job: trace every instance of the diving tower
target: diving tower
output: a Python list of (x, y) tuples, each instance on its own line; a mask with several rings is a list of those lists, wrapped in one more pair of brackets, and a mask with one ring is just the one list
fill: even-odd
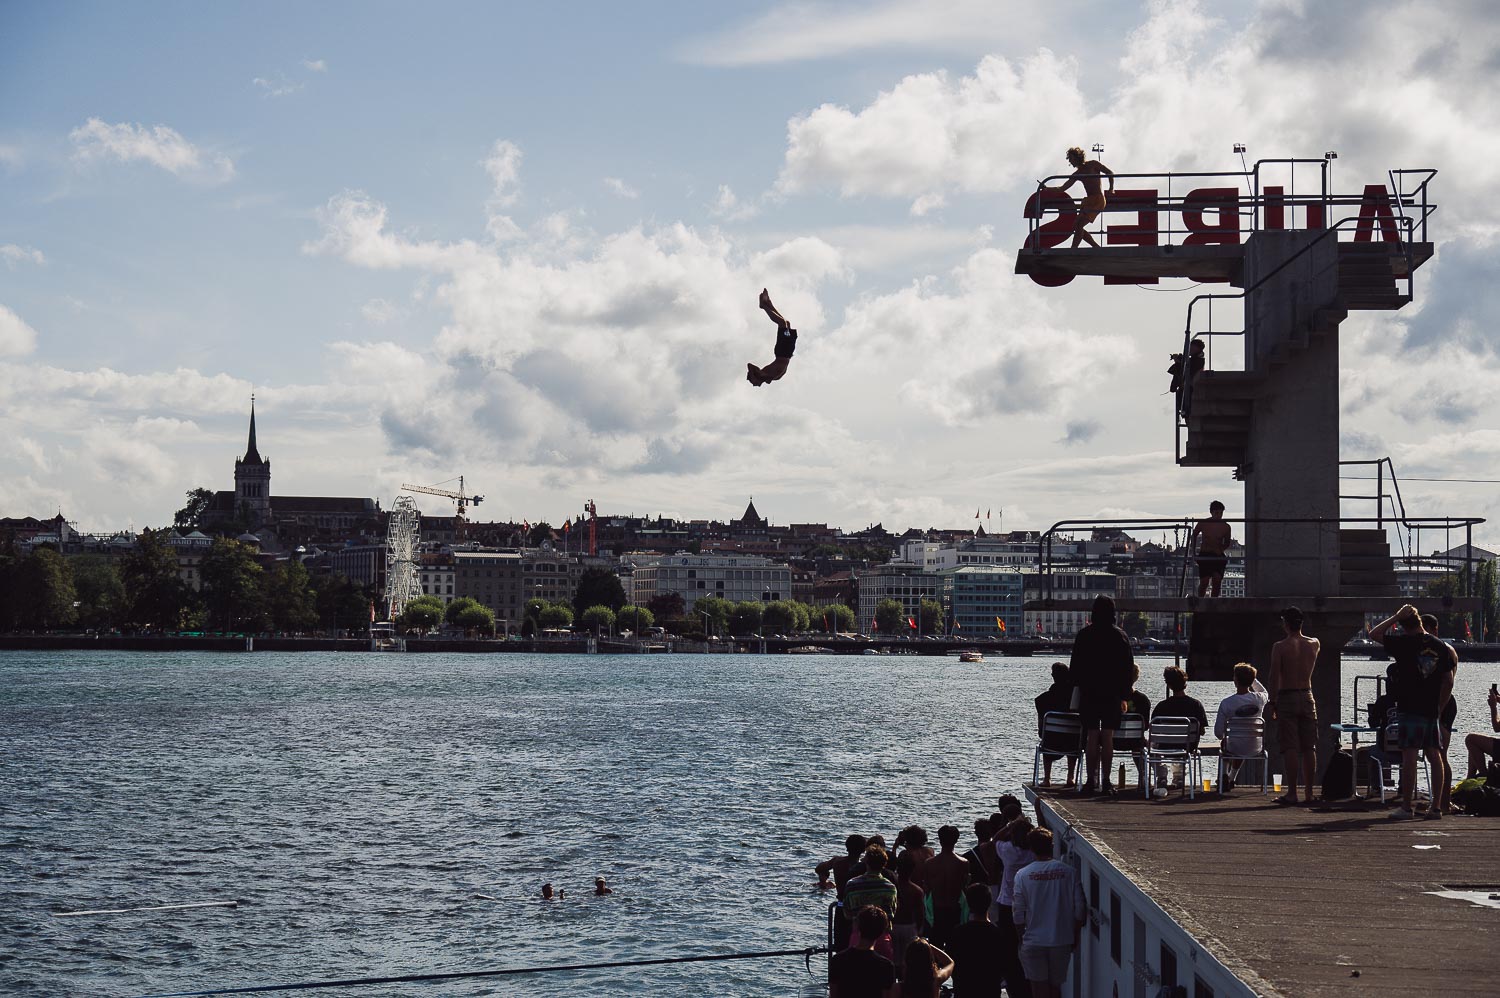
[[(1176, 463), (1184, 467), (1224, 467), (1244, 486), (1244, 518), (1229, 519), (1246, 553), (1246, 598), (1195, 598), (1186, 594), (1116, 601), (1121, 610), (1191, 615), (1189, 674), (1222, 681), (1235, 661), (1248, 660), (1266, 674), (1272, 644), (1282, 636), (1277, 611), (1295, 603), (1306, 613), (1305, 631), (1324, 642), (1313, 688), (1321, 720), (1343, 720), (1340, 701), (1341, 647), (1363, 627), (1366, 613), (1390, 614), (1402, 601), (1390, 545), (1392, 531), (1458, 531), (1469, 552), (1476, 518), (1415, 518), (1385, 492), (1383, 462), (1348, 462), (1381, 468), (1381, 488), (1376, 496), (1340, 495), (1339, 328), (1351, 312), (1401, 309), (1413, 299), (1413, 274), (1434, 255), (1427, 224), (1436, 207), (1428, 197), (1435, 170), (1390, 170), (1385, 184), (1367, 184), (1356, 194), (1332, 190), (1330, 158), (1262, 160), (1240, 173), (1115, 174), (1116, 188), (1094, 226), (1102, 247), (1068, 248), (1081, 206), (1055, 186), (1067, 177), (1043, 180), (1025, 205), (1029, 228), (1014, 269), (1042, 286), (1059, 287), (1081, 278), (1102, 278), (1105, 284), (1151, 284), (1173, 277), (1240, 290), (1198, 295), (1191, 301), (1179, 349), (1186, 358), (1195, 339), (1205, 344), (1205, 369), (1186, 378), (1175, 404)], [(1038, 554), (1043, 590), (1027, 609), (1067, 609), (1046, 585), (1051, 547)], [(1474, 611), (1477, 599), (1413, 600), (1420, 608), (1448, 612)], [(1344, 516), (1344, 500), (1374, 499), (1373, 517)], [(1321, 725), (1320, 768), (1337, 743), (1326, 723)], [(1107, 526), (1158, 527), (1192, 521), (1114, 521)], [(1228, 312), (1235, 316), (1230, 329), (1214, 320)]]

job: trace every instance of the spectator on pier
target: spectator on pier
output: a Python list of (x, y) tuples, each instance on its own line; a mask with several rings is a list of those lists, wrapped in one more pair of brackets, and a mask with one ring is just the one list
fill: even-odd
[(1113, 737), (1121, 715), (1128, 705), (1134, 666), (1133, 654), (1127, 636), (1116, 624), (1114, 600), (1102, 594), (1094, 599), (1090, 624), (1084, 626), (1075, 637), (1069, 671), (1079, 691), (1079, 714), (1086, 737), (1086, 767), (1080, 792), (1114, 795), (1110, 777), (1113, 760)]
[[(852, 875), (851, 871), (867, 846), (866, 836), (852, 833), (845, 841), (846, 855), (825, 861), (815, 867), (820, 889), (834, 888), (839, 899), (843, 900), (845, 886)], [(849, 909), (842, 905), (837, 910), (835, 920), (835, 947), (840, 950), (847, 944), (852, 927), (852, 921), (846, 913)]]
[(970, 882), (969, 863), (954, 851), (961, 833), (954, 825), (943, 825), (938, 832), (940, 852), (922, 867), (926, 874), (924, 888), (927, 892), (931, 926), (931, 939), (940, 946), (946, 946), (951, 931), (963, 921), (962, 906), (963, 888)]
[(927, 930), (925, 919), (925, 891), (911, 878), (917, 864), (916, 858), (909, 851), (899, 856), (896, 863), (897, 903), (891, 929), (893, 949), (895, 953), (904, 953), (907, 946), (912, 940), (925, 934)]
[(1303, 778), (1307, 802), (1312, 802), (1318, 739), (1316, 705), (1311, 686), (1312, 677), (1320, 650), (1320, 641), (1302, 634), (1303, 613), (1293, 605), (1282, 611), (1281, 616), (1285, 637), (1273, 645), (1270, 668), (1271, 686), (1277, 690), (1276, 700), (1269, 705), (1269, 717), (1277, 721), (1277, 731), (1288, 781), (1288, 792), (1276, 801), (1285, 805), (1298, 805), (1299, 772)]
[(1036, 859), (1015, 877), (1012, 917), (1021, 934), (1020, 960), (1035, 998), (1061, 998), (1061, 989), (1085, 919), (1085, 900), (1076, 872), (1066, 863), (1053, 858), (1053, 836), (1047, 829), (1036, 829), (1028, 835), (1028, 845)]
[[(1413, 817), (1412, 805), (1418, 753), (1425, 753), (1434, 777), (1444, 773), (1438, 722), (1444, 705), (1451, 695), (1457, 665), (1456, 654), (1446, 645), (1425, 631), (1418, 610), (1406, 603), (1395, 614), (1370, 629), (1370, 638), (1381, 641), (1394, 661), (1394, 676), (1400, 746), (1402, 750), (1401, 803), (1389, 816), (1396, 819)], [(1441, 817), (1440, 802), (1436, 800), (1426, 816), (1436, 819)]]
[(898, 891), (895, 883), (884, 875), (888, 862), (888, 855), (882, 847), (873, 844), (868, 846), (863, 856), (864, 872), (851, 878), (845, 885), (843, 899), (846, 910), (858, 911), (867, 906), (873, 905), (882, 909), (892, 918), (896, 913)]
[[(1186, 693), (1188, 679), (1185, 671), (1179, 666), (1174, 665), (1164, 668), (1163, 678), (1169, 695), (1152, 709), (1151, 717), (1153, 721), (1159, 718), (1184, 718), (1195, 722), (1196, 727), (1190, 742), (1192, 749), (1197, 747), (1200, 736), (1208, 730), (1206, 712), (1202, 702)], [(1164, 787), (1167, 782), (1167, 763), (1157, 765), (1156, 781), (1158, 785)]]
[(928, 842), (928, 835), (924, 828), (918, 825), (911, 825), (903, 829), (897, 836), (895, 847), (912, 855), (915, 863), (913, 874), (914, 881), (926, 889), (924, 866), (935, 854)]
[[(1151, 715), (1151, 702), (1145, 694), (1135, 688), (1140, 679), (1140, 668), (1138, 663), (1133, 663), (1132, 688), (1127, 702), (1128, 708), (1126, 712), (1140, 716), (1143, 726), (1148, 722)], [(1136, 765), (1139, 784), (1144, 789), (1146, 779), (1144, 757), (1145, 739), (1143, 734), (1127, 743), (1116, 740), (1115, 748), (1130, 753)]]
[[(1068, 664), (1055, 661), (1051, 666), (1052, 684), (1034, 699), (1038, 722), (1038, 736), (1047, 752), (1066, 753), (1067, 767), (1066, 788), (1075, 786), (1074, 774), (1078, 759), (1077, 746), (1066, 742), (1049, 744), (1049, 737), (1043, 730), (1043, 719), (1047, 713), (1070, 712), (1073, 689), (1073, 685)], [(1050, 786), (1052, 768), (1056, 755), (1043, 753), (1043, 786)]]
[[(1439, 789), (1441, 799), (1432, 805), (1444, 813), (1453, 813), (1450, 797), (1454, 779), (1449, 753), (1452, 735), (1457, 716), (1456, 698), (1450, 695), (1439, 714), (1439, 730), (1440, 752), (1443, 765), (1442, 783)], [(1430, 634), (1440, 640), (1438, 617), (1429, 613), (1423, 613), (1421, 619), (1424, 629)], [(1453, 644), (1445, 641), (1452, 654), (1455, 673), (1458, 665), (1457, 651)]]
[(1034, 829), (1030, 820), (1023, 815), (1018, 804), (1012, 819), (1001, 831), (999, 848), (1003, 864), (1002, 882), (997, 894), (994, 920), (1003, 937), (1002, 959), (1007, 990), (1012, 998), (1030, 998), (1030, 988), (1019, 960), (1020, 937), (1017, 932), (1013, 914), (1014, 881), (1017, 874), (1036, 860), (1028, 844), (1030, 834)]
[(867, 906), (858, 911), (853, 919), (861, 942), (859, 946), (836, 953), (829, 961), (830, 998), (896, 998), (896, 968), (891, 960), (873, 951), (876, 940), (886, 936), (889, 930), (889, 920), (884, 910), (874, 906)]
[[(1220, 704), (1214, 727), (1216, 737), (1225, 740), (1229, 719), (1261, 718), (1270, 696), (1257, 677), (1257, 670), (1246, 662), (1235, 665), (1233, 672), (1236, 693), (1225, 698)], [(1223, 751), (1227, 754), (1249, 755), (1256, 747), (1251, 743), (1231, 738), (1223, 744)], [(1232, 789), (1242, 763), (1239, 759), (1226, 763), (1223, 791)]]
[(1001, 998), (1004, 975), (1004, 938), (1002, 932), (989, 918), (990, 894), (987, 885), (975, 883), (964, 889), (970, 918), (953, 931), (948, 948), (954, 960), (953, 991), (955, 998)]
[(979, 818), (973, 823), (977, 844), (964, 854), (963, 858), (968, 862), (971, 882), (988, 886), (991, 881), (991, 866), (994, 856), (991, 844), (991, 839), (994, 829), (989, 818)]
[[(1484, 776), (1487, 771), (1485, 759), (1487, 755), (1500, 765), (1500, 737), (1475, 732), (1467, 735), (1465, 741), (1468, 754), (1468, 777)], [(1493, 683), (1487, 698), (1493, 732), (1500, 734), (1500, 692)]]
[(940, 947), (924, 939), (915, 939), (908, 946), (904, 955), (899, 994), (901, 998), (939, 998), (941, 985), (950, 978), (954, 969), (954, 959)]

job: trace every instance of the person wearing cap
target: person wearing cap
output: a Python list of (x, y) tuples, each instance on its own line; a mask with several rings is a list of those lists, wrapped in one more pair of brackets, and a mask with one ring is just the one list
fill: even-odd
[(1288, 780), (1288, 790), (1276, 803), (1286, 805), (1298, 805), (1298, 776), (1302, 775), (1308, 804), (1312, 802), (1317, 750), (1317, 709), (1311, 686), (1312, 676), (1320, 649), (1320, 640), (1302, 634), (1304, 616), (1298, 607), (1292, 606), (1283, 610), (1281, 616), (1285, 637), (1273, 645), (1270, 666), (1270, 687), (1278, 692), (1268, 706), (1268, 717), (1276, 722)]
[(613, 893), (612, 889), (607, 886), (605, 878), (601, 877), (597, 877), (595, 881), (595, 888), (594, 892), (595, 896), (602, 896), (609, 895)]

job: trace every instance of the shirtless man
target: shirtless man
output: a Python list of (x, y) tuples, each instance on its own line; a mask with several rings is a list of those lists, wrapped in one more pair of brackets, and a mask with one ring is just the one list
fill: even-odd
[(1227, 551), (1232, 542), (1230, 525), (1223, 520), (1224, 504), (1216, 500), (1210, 504), (1210, 517), (1199, 521), (1195, 526), (1188, 540), (1190, 546), (1197, 537), (1198, 543), (1196, 559), (1200, 578), (1197, 594), (1200, 599), (1211, 591), (1212, 597), (1219, 597), (1223, 578), (1227, 565)]
[(1317, 712), (1310, 682), (1320, 648), (1320, 640), (1302, 634), (1303, 614), (1295, 605), (1282, 611), (1281, 618), (1286, 637), (1273, 646), (1270, 667), (1270, 686), (1277, 693), (1268, 706), (1268, 718), (1278, 721), (1278, 733), (1289, 782), (1288, 792), (1275, 802), (1284, 805), (1298, 805), (1298, 783), (1299, 765), (1306, 791), (1306, 803), (1312, 803), (1316, 762), (1317, 734)]
[(931, 940), (942, 948), (948, 944), (950, 932), (962, 922), (960, 900), (964, 888), (970, 881), (969, 863), (954, 851), (960, 835), (959, 830), (953, 825), (944, 825), (937, 831), (941, 851), (923, 865), (925, 886), (932, 903)]
[(1100, 184), (1100, 174), (1109, 176), (1109, 192), (1114, 193), (1114, 172), (1097, 160), (1086, 160), (1084, 152), (1079, 146), (1067, 150), (1066, 158), (1075, 171), (1058, 190), (1065, 193), (1074, 183), (1082, 183), (1085, 191), (1085, 197), (1079, 206), (1076, 225), (1071, 246), (1077, 248), (1081, 239), (1087, 240), (1093, 247), (1100, 248), (1098, 243), (1085, 227), (1096, 219), (1100, 211), (1105, 208), (1107, 201)]
[(772, 303), (767, 290), (763, 288), (759, 298), (759, 306), (777, 324), (777, 332), (773, 362), (763, 367), (758, 367), (752, 363), (747, 363), (747, 381), (757, 387), (780, 379), (785, 374), (794, 351), (798, 334)]

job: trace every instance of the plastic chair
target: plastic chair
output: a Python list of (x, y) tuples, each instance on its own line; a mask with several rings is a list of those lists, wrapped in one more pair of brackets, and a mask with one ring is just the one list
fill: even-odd
[(1146, 771), (1144, 763), (1144, 755), (1147, 723), (1145, 718), (1137, 713), (1124, 713), (1115, 731), (1113, 739), (1114, 752), (1129, 754), (1136, 765), (1140, 776), (1144, 779)]
[(1246, 762), (1259, 761), (1262, 767), (1262, 794), (1266, 793), (1269, 758), (1264, 746), (1264, 719), (1260, 717), (1234, 717), (1227, 720), (1225, 737), (1222, 742), (1219, 760), (1218, 775), (1220, 792), (1223, 793), (1226, 764), (1232, 761)]
[[(1181, 764), (1184, 768), (1184, 781), (1190, 799), (1195, 799), (1196, 790), (1201, 781), (1201, 758), (1194, 743), (1198, 735), (1196, 720), (1182, 717), (1156, 717), (1150, 723), (1143, 760), (1148, 772), (1153, 764)], [(1145, 794), (1148, 799), (1152, 796), (1149, 778), (1146, 782)]]
[(1032, 785), (1039, 784), (1043, 757), (1055, 759), (1064, 757), (1079, 758), (1083, 751), (1083, 733), (1080, 715), (1072, 712), (1048, 712), (1042, 718), (1041, 735), (1035, 747)]
[[(1382, 758), (1376, 760), (1379, 764), (1380, 801), (1384, 805), (1388, 793), (1399, 796), (1399, 783), (1403, 754), (1399, 737), (1399, 723), (1395, 718), (1396, 712), (1391, 710), (1392, 719), (1383, 730), (1380, 745)], [(1425, 776), (1427, 798), (1432, 799), (1432, 777), (1429, 764), (1424, 753), (1419, 752), (1417, 771), (1413, 778), (1419, 782), (1413, 787), (1413, 800), (1415, 801), (1421, 789), (1420, 777)]]

